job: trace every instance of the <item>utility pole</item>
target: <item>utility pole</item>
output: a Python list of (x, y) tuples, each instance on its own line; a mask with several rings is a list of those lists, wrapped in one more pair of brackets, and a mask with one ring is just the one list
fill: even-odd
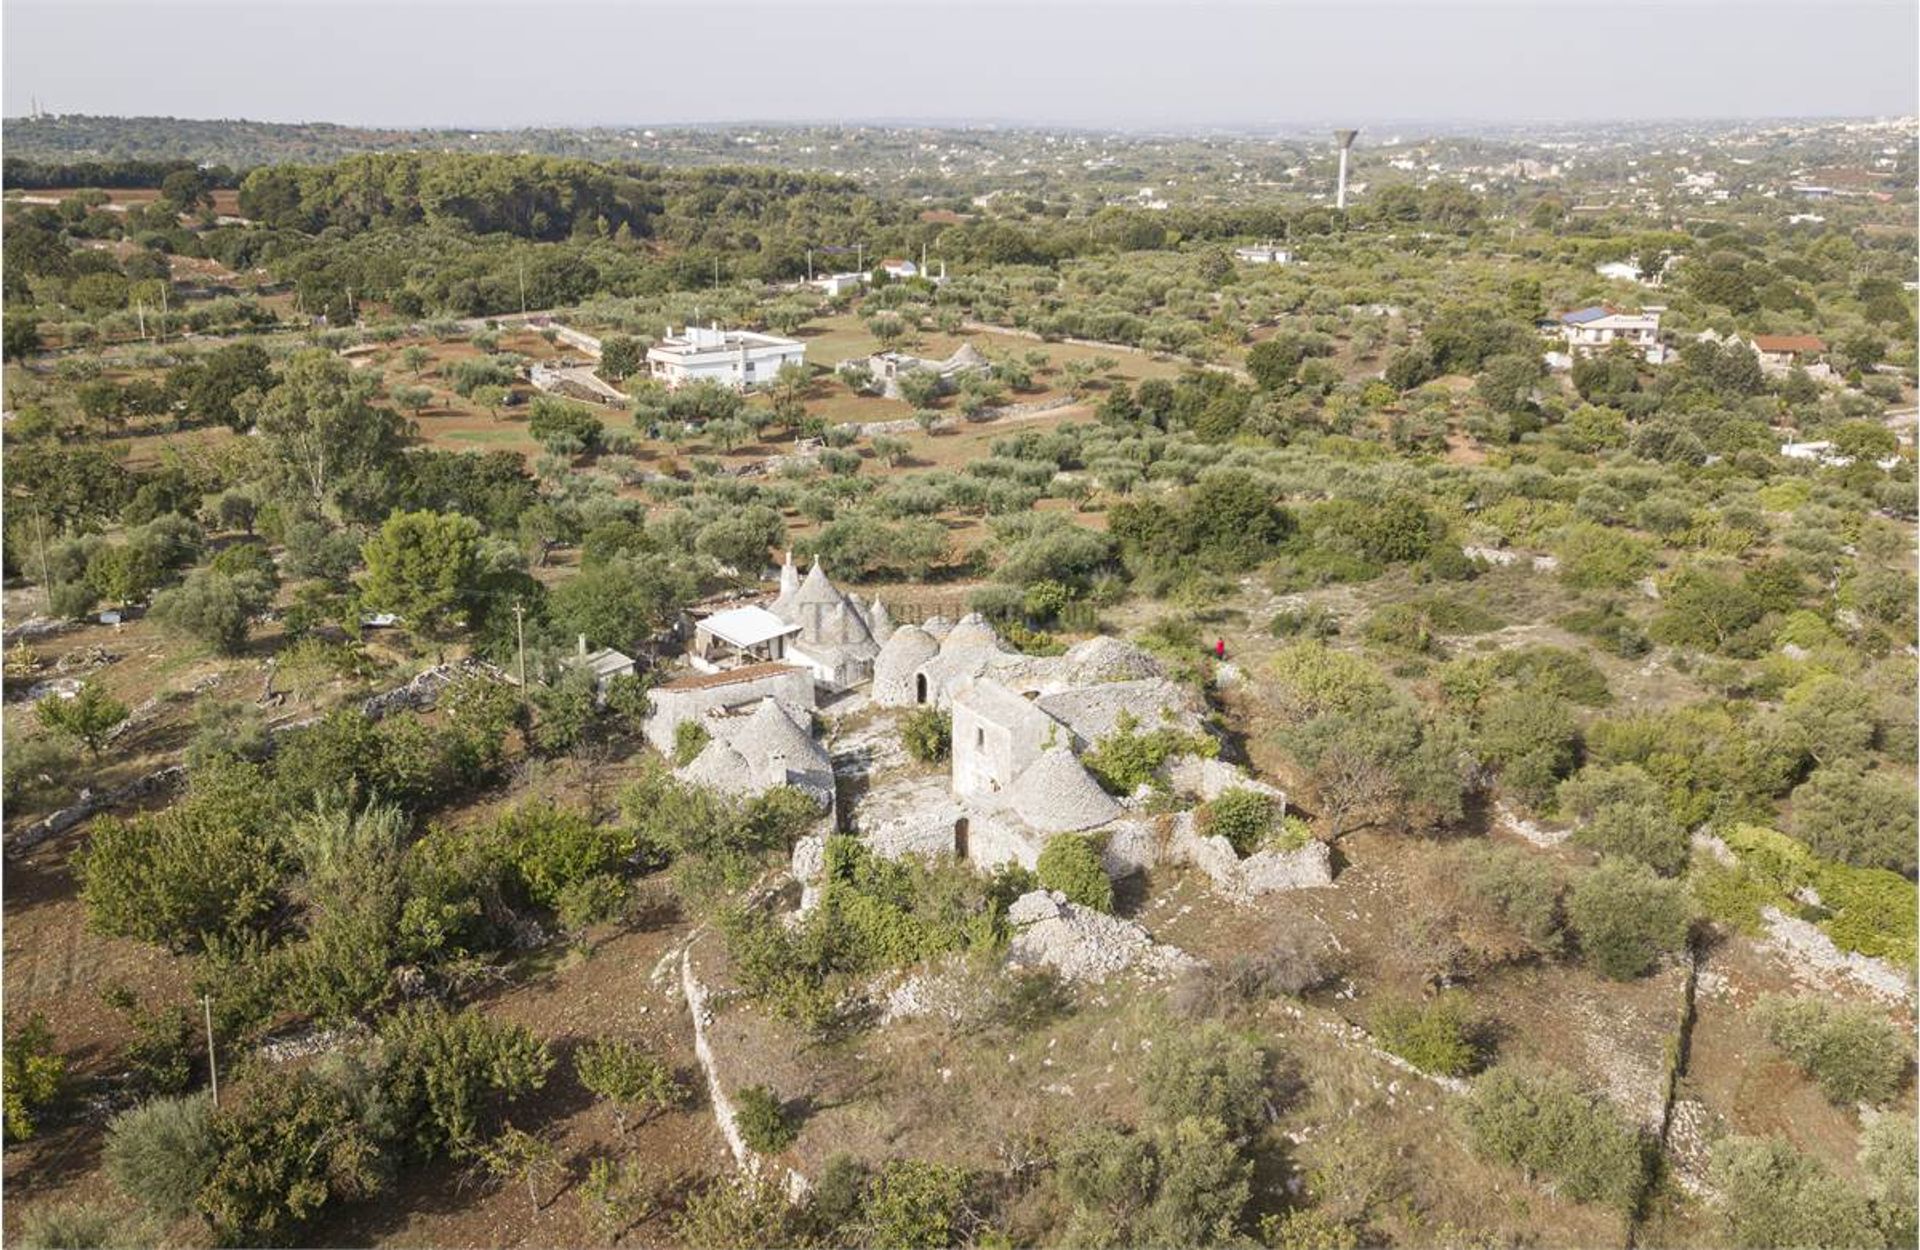
[(211, 1016), (211, 994), (203, 996), (202, 1000), (209, 1059), (213, 1108), (219, 1109), (219, 1091), (217, 1069), (217, 1058)]
[(813, 250), (810, 246), (806, 251), (807, 274), (809, 283), (814, 280), (813, 259)]
[(171, 283), (163, 282), (161, 290), (163, 306), (159, 337), (160, 341), (164, 343), (166, 338), (167, 322), (170, 315), (169, 296)]
[(517, 598), (512, 606), (516, 628), (517, 656), (517, 672), (524, 711), (528, 704), (528, 693), (526, 679), (523, 619), (524, 621), (524, 604)]
[(44, 513), (36, 506), (34, 517), (36, 537), (42, 570), (43, 587), (47, 602), (48, 612), (52, 610), (51, 598), (53, 587), (50, 572), (50, 567), (44, 535)]
[(139, 333), (142, 340), (146, 340), (146, 334), (144, 322), (144, 303), (141, 301), (136, 303), (136, 312), (138, 320)]
[(718, 255), (714, 256), (714, 267), (713, 286), (716, 291), (720, 283), (720, 263)]
[(527, 306), (524, 270), (524, 257), (519, 260), (518, 270), (519, 280), (520, 308), (523, 321), (527, 312)]
[(857, 244), (857, 260), (856, 269), (860, 272), (865, 273), (864, 258), (864, 242)]

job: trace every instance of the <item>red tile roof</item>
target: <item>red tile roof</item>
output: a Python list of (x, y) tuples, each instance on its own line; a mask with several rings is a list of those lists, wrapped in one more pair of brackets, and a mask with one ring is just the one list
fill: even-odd
[(764, 677), (789, 674), (800, 671), (796, 666), (778, 663), (757, 663), (709, 674), (701, 673), (680, 678), (662, 685), (658, 689), (666, 691), (701, 689), (752, 681)]
[(1810, 335), (1755, 335), (1752, 341), (1756, 350), (1769, 353), (1805, 353), (1818, 354), (1826, 351), (1826, 345), (1820, 338)]

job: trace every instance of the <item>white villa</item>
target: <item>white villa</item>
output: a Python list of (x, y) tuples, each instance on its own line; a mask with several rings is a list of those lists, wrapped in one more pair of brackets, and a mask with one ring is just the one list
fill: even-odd
[(848, 292), (857, 292), (869, 282), (869, 274), (862, 272), (842, 272), (823, 276), (812, 280), (810, 284), (829, 297), (835, 297)]
[(1616, 341), (1625, 341), (1635, 346), (1649, 363), (1661, 363), (1665, 358), (1665, 349), (1659, 340), (1660, 309), (1651, 309), (1638, 313), (1628, 313), (1602, 306), (1593, 306), (1565, 314), (1559, 320), (1569, 353), (1576, 357), (1604, 352)]
[(1285, 265), (1293, 263), (1294, 257), (1290, 250), (1271, 244), (1262, 244), (1257, 246), (1244, 246), (1235, 248), (1234, 255), (1236, 259), (1244, 263)]
[(646, 353), (650, 376), (671, 388), (701, 381), (711, 381), (738, 391), (770, 384), (782, 366), (789, 364), (805, 365), (805, 345), (796, 340), (751, 331), (722, 329), (717, 324), (706, 328), (688, 326), (677, 336), (672, 329)]

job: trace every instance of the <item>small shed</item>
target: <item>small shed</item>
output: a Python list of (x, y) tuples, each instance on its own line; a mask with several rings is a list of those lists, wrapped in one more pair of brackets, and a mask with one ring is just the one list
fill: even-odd
[(634, 676), (636, 672), (636, 660), (612, 648), (588, 649), (586, 635), (578, 635), (576, 654), (569, 666), (584, 669), (593, 677), (597, 697), (604, 699), (611, 682), (617, 678)]

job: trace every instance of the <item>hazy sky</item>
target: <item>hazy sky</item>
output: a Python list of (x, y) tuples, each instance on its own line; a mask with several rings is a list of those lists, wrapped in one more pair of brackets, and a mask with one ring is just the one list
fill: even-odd
[(1920, 24), (1914, 0), (1462, 0), (1228, 3), (1157, 0), (952, 3), (948, 0), (620, 3), (609, 0), (4, 0), (3, 111), (17, 117), (35, 96), (49, 111), (481, 127), (757, 120), (966, 119), (1147, 127), (1383, 120), (1492, 120), (1908, 114), (1920, 109)]

